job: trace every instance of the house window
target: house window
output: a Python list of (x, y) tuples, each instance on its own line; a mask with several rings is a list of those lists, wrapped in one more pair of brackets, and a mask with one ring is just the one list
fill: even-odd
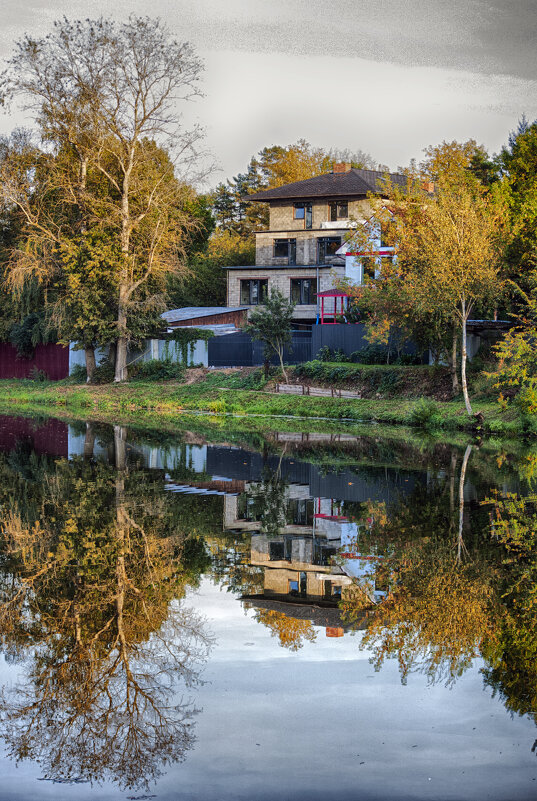
[(269, 542), (269, 557), (270, 561), (284, 561), (284, 542)]
[(291, 301), (297, 305), (312, 305), (316, 304), (317, 283), (315, 278), (305, 278), (301, 279), (291, 279)]
[(312, 203), (299, 202), (294, 204), (294, 220), (304, 220), (304, 226), (307, 230), (312, 228)]
[(318, 263), (321, 264), (325, 262), (328, 258), (333, 257), (341, 245), (341, 237), (321, 237), (317, 239), (318, 257)]
[(273, 242), (273, 258), (283, 258), (288, 260), (288, 264), (292, 265), (296, 264), (296, 239), (275, 239)]
[(262, 304), (265, 302), (268, 292), (268, 279), (248, 279), (246, 280), (241, 280), (241, 305), (257, 305)]
[(366, 276), (371, 279), (375, 279), (378, 266), (376, 257), (370, 256), (366, 257), (362, 257), (361, 261), (362, 265), (362, 282)]
[(340, 219), (348, 219), (348, 201), (343, 201), (341, 202), (333, 202), (329, 203), (330, 221), (336, 221)]

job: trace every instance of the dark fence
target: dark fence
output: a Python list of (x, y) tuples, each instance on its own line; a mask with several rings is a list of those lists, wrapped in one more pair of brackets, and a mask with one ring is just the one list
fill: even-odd
[[(371, 343), (365, 338), (365, 324), (357, 324), (313, 325), (310, 331), (294, 331), (292, 335), (292, 349), (284, 349), (284, 362), (288, 364), (297, 364), (316, 358), (323, 346), (333, 351), (339, 350), (348, 356), (357, 351), (371, 347)], [(258, 366), (263, 364), (263, 344), (257, 341), (253, 341), (249, 335), (242, 333), (214, 337), (208, 341), (208, 365), (216, 367), (229, 367)], [(413, 343), (407, 342), (401, 352), (405, 354), (415, 354), (417, 350)], [(278, 364), (277, 356), (271, 357), (271, 364)]]
[[(311, 330), (312, 340), (312, 359), (317, 358), (319, 352), (323, 347), (327, 347), (332, 351), (340, 350), (349, 357), (353, 352), (372, 347), (371, 343), (365, 338), (366, 328), (362, 322), (356, 324), (314, 325)], [(418, 352), (414, 343), (406, 341), (400, 353), (407, 355), (414, 355)], [(380, 350), (387, 351), (387, 347), (379, 345)]]
[(33, 370), (38, 371), (43, 371), (50, 380), (59, 380), (65, 378), (69, 375), (69, 348), (55, 344), (37, 345), (33, 356), (29, 359), (20, 357), (15, 347), (8, 343), (0, 343), (0, 379), (29, 378)]
[(340, 350), (348, 356), (355, 351), (363, 349), (369, 346), (370, 344), (365, 337), (365, 326), (363, 323), (353, 324), (317, 325), (312, 326), (312, 358), (316, 358), (319, 352), (324, 347), (328, 347), (331, 351)]
[[(263, 343), (252, 340), (249, 335), (242, 333), (213, 337), (208, 342), (208, 365), (216, 367), (229, 367), (258, 366), (263, 364)], [(288, 364), (297, 364), (311, 359), (312, 350), (311, 343), (311, 333), (307, 331), (297, 331), (292, 334), (292, 348), (284, 348), (284, 361)], [(271, 359), (271, 364), (277, 364), (278, 360), (276, 354)]]

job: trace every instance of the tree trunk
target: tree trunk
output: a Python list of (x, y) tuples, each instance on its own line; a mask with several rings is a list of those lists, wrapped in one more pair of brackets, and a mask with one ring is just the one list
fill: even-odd
[(93, 376), (96, 366), (95, 349), (91, 346), (87, 346), (85, 349), (85, 361), (87, 377), (87, 383), (91, 383), (93, 380)]
[(457, 395), (459, 392), (459, 385), (457, 369), (458, 334), (457, 327), (455, 324), (453, 327), (453, 333), (452, 350), (450, 364), (452, 383), (452, 389), (453, 395)]
[(464, 488), (465, 476), (468, 462), (472, 448), (472, 445), (468, 445), (465, 452), (461, 469), (459, 481), (459, 525), (457, 549), (457, 563), (461, 563), (462, 553), (465, 548), (462, 536), (463, 532), (464, 516)]
[(91, 422), (87, 422), (84, 443), (84, 449), (83, 451), (84, 459), (88, 459), (93, 458), (94, 454), (95, 437), (95, 433), (93, 425)]
[(116, 345), (115, 372), (114, 381), (119, 382), (127, 379), (127, 321), (126, 308), (120, 295), (120, 301), (118, 313), (118, 324), (119, 336)]
[(467, 338), (466, 327), (469, 311), (466, 307), (465, 301), (461, 300), (462, 324), (462, 343), (461, 366), (461, 379), (462, 387), (466, 409), (469, 416), (473, 414), (468, 392), (466, 373), (467, 349)]
[(285, 381), (285, 383), (288, 383), (288, 377), (284, 367), (282, 350), (281, 349), (278, 353), (279, 358), (282, 371)]

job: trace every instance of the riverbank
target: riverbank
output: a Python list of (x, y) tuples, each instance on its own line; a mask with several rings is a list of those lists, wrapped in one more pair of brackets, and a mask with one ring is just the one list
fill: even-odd
[(63, 382), (42, 382), (7, 380), (0, 381), (0, 405), (15, 412), (29, 406), (44, 413), (54, 414), (56, 409), (64, 409), (77, 416), (113, 415), (135, 417), (140, 424), (147, 418), (157, 417), (163, 421), (172, 420), (182, 413), (207, 413), (224, 417), (245, 417), (286, 418), (340, 422), (374, 422), (391, 425), (402, 425), (432, 430), (463, 431), (480, 434), (513, 436), (523, 433), (522, 424), (516, 412), (502, 410), (493, 399), (476, 399), (473, 410), (480, 418), (468, 417), (461, 401), (437, 401), (412, 398), (371, 398), (353, 399), (279, 395), (256, 383), (252, 376), (251, 388), (237, 388), (237, 384), (248, 385), (249, 378), (236, 373), (226, 375), (210, 374), (191, 384), (177, 382), (151, 383), (134, 382), (129, 384), (89, 386)]

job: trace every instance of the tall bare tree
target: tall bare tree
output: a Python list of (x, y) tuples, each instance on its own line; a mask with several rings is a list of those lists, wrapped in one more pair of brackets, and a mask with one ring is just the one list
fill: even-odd
[[(105, 19), (57, 22), (49, 36), (36, 40), (29, 36), (19, 41), (2, 77), (2, 100), (21, 98), (34, 113), (44, 141), (55, 154), (68, 151), (77, 168), (55, 173), (56, 187), (64, 203), (71, 204), (82, 235), (89, 227), (104, 224), (119, 244), (121, 256), (114, 268), (117, 287), (117, 339), (115, 381), (127, 377), (128, 314), (137, 308), (143, 294), (153, 297), (152, 285), (169, 273), (182, 270), (182, 232), (194, 223), (186, 210), (186, 178), (192, 178), (198, 155), (196, 146), (201, 134), (199, 128), (188, 130), (182, 126), (178, 103), (198, 95), (202, 65), (189, 44), (174, 41), (160, 21), (132, 16), (124, 24)], [(59, 243), (64, 232), (45, 225), (42, 215), (33, 210), (27, 195), (18, 193), (14, 182), (4, 182), (6, 199), (23, 209), (29, 227), (47, 241)], [(156, 143), (173, 152), (175, 167), (181, 169), (181, 180), (176, 177), (172, 161), (162, 158)], [(34, 272), (42, 252), (42, 246), (34, 251), (34, 263), (27, 264), (23, 271)], [(91, 173), (100, 175), (102, 181), (90, 180)]]

